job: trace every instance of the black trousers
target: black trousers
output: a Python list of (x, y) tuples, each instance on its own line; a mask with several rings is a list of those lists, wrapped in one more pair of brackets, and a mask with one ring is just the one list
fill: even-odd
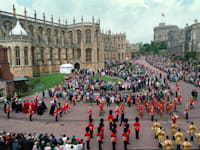
[(124, 121), (124, 118), (121, 118), (120, 127)]
[(86, 142), (87, 150), (91, 149), (90, 148), (90, 141), (88, 141)]
[(116, 142), (112, 142), (112, 144), (113, 150), (115, 150), (115, 148)]
[(112, 122), (109, 123), (110, 130), (112, 130)]
[(100, 150), (102, 150), (101, 143), (102, 145), (102, 141), (98, 141), (99, 149)]
[(32, 121), (32, 115), (30, 115), (29, 118), (30, 121)]
[(181, 145), (179, 144), (177, 144), (177, 150), (180, 150), (181, 149)]
[(189, 119), (189, 116), (187, 112), (186, 115), (186, 120)]
[(128, 106), (131, 107), (131, 103), (129, 101)]
[(116, 115), (116, 121), (118, 122), (119, 115)]
[(58, 121), (58, 117), (57, 114), (55, 118), (56, 122)]
[(124, 150), (127, 150), (127, 141), (124, 141)]
[(154, 115), (151, 115), (151, 121), (154, 121)]
[(136, 130), (135, 129), (136, 139), (139, 139), (139, 132), (140, 131)]
[(91, 138), (93, 138), (93, 130), (90, 130)]

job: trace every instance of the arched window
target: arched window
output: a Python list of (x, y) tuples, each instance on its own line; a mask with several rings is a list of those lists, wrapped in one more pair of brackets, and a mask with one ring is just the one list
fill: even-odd
[(43, 38), (42, 35), (43, 37), (43, 31), (42, 27), (39, 27), (38, 30), (38, 39), (39, 43), (42, 42)]
[(86, 62), (91, 62), (91, 49), (89, 48), (87, 49), (86, 50)]
[(27, 65), (28, 65), (28, 48), (26, 46), (24, 49), (24, 64)]
[(34, 47), (31, 47), (32, 60), (32, 64), (34, 65), (35, 64), (35, 60)]
[(43, 48), (40, 48), (40, 54), (41, 58), (40, 56), (41, 62), (43, 65), (44, 63), (44, 52)]
[(77, 30), (77, 43), (80, 44), (81, 42), (81, 31), (79, 30)]
[(70, 43), (73, 43), (73, 36), (72, 31), (70, 31), (68, 32), (69, 36)]
[(81, 49), (77, 49), (78, 57), (79, 60), (81, 56)]
[(20, 51), (19, 47), (17, 47), (15, 48), (16, 60), (16, 65), (20, 65)]
[(59, 30), (55, 29), (55, 34), (54, 32), (55, 40), (56, 44), (58, 44), (58, 31)]
[(47, 32), (47, 38), (48, 42), (51, 42), (51, 31), (48, 27)]
[(53, 49), (54, 48), (50, 47), (50, 58), (48, 59), (52, 60), (53, 56)]
[(92, 30), (88, 29), (86, 31), (86, 41), (87, 45), (89, 43), (91, 43), (91, 31)]

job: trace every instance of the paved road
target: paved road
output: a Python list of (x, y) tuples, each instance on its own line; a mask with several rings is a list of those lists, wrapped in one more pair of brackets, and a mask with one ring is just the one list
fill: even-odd
[[(79, 103), (75, 106), (71, 106), (71, 112), (65, 115), (61, 118), (59, 118), (59, 122), (55, 122), (54, 117), (50, 116), (47, 111), (43, 116), (33, 115), (33, 122), (28, 121), (28, 115), (24, 114), (19, 114), (11, 113), (11, 119), (8, 120), (3, 112), (3, 105), (0, 106), (0, 130), (10, 131), (17, 132), (27, 132), (46, 133), (46, 132), (55, 134), (56, 135), (65, 134), (70, 137), (74, 135), (80, 138), (84, 138), (85, 127), (87, 126), (88, 122), (88, 116), (87, 112), (88, 108), (88, 104), (84, 103)], [(131, 131), (130, 138), (130, 143), (128, 146), (128, 150), (135, 149), (158, 149), (158, 145), (157, 140), (153, 139), (152, 124), (149, 114), (145, 110), (144, 117), (140, 119), (141, 124), (140, 139), (138, 140), (135, 139), (134, 127), (133, 126), (134, 118), (139, 115), (134, 106), (129, 109), (126, 105), (125, 109), (126, 117), (128, 117)], [(177, 123), (179, 127), (186, 130), (189, 124), (184, 118), (184, 113), (185, 104), (189, 101), (191, 90), (195, 88), (193, 85), (184, 82), (180, 82), (180, 87), (181, 93), (183, 97), (183, 105), (178, 106), (178, 110), (177, 115), (179, 115), (178, 123)], [(116, 107), (113, 105), (110, 107), (105, 106), (106, 112), (104, 116), (105, 124), (105, 137), (103, 141), (103, 150), (111, 150), (112, 146), (110, 140), (110, 133), (107, 118), (108, 113), (110, 109), (114, 109)], [(199, 117), (200, 109), (200, 102), (199, 98), (196, 102), (195, 109), (190, 111), (190, 120), (188, 121), (193, 121), (196, 125), (199, 131), (200, 125), (200, 115)], [(165, 113), (162, 119), (160, 116), (156, 116), (161, 124), (161, 126), (166, 127), (166, 132), (171, 138), (170, 125), (170, 117)], [(96, 127), (98, 126), (100, 117), (98, 115), (98, 107), (95, 105), (92, 106), (93, 111), (93, 115), (94, 121), (95, 126), (94, 133), (96, 133)], [(123, 128), (119, 127), (118, 128), (117, 150), (123, 150), (123, 142), (121, 137)], [(91, 150), (97, 150), (97, 141), (95, 135), (91, 142)], [(158, 70), (153, 67), (146, 62), (143, 57), (136, 62), (141, 63), (153, 69)], [(49, 108), (50, 105), (50, 99), (45, 97), (45, 101)], [(192, 142), (193, 148), (197, 147), (196, 139)], [(175, 92), (175, 85), (172, 81), (171, 86)], [(185, 137), (188, 137), (187, 132), (183, 131)], [(25, 98), (30, 100), (34, 98), (32, 96)], [(63, 103), (64, 103), (62, 99), (58, 100)], [(200, 89), (196, 88), (198, 91), (200, 94)]]

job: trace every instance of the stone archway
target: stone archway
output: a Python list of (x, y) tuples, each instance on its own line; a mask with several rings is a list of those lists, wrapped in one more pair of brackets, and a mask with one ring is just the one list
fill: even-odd
[(74, 65), (74, 69), (75, 69), (79, 70), (80, 68), (80, 64), (79, 63), (75, 63)]

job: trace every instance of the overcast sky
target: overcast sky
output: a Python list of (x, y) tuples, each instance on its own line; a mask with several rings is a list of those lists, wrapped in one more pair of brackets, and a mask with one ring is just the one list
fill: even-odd
[[(192, 24), (196, 18), (200, 22), (200, 0), (0, 0), (0, 10), (12, 12), (12, 4), (15, 4), (17, 14), (23, 14), (24, 8), (26, 6), (28, 15), (33, 17), (34, 11), (35, 9), (37, 12), (37, 17), (42, 18), (43, 11), (46, 15), (46, 19), (50, 20), (52, 14), (54, 16), (54, 20), (57, 22), (59, 15), (63, 21), (63, 17), (68, 20), (68, 23), (72, 23), (73, 17), (74, 15), (76, 19), (76, 22), (80, 22), (82, 16), (84, 16), (84, 21), (91, 21), (93, 15), (96, 19), (101, 18), (101, 29), (107, 30), (110, 29), (113, 33), (126, 32), (127, 38), (131, 43), (141, 42), (150, 42), (153, 38), (153, 27), (157, 26), (161, 22), (165, 22), (166, 24), (170, 24), (177, 25), (182, 28), (185, 27), (185, 23)], [(161, 13), (165, 13), (165, 17), (162, 17)]]

